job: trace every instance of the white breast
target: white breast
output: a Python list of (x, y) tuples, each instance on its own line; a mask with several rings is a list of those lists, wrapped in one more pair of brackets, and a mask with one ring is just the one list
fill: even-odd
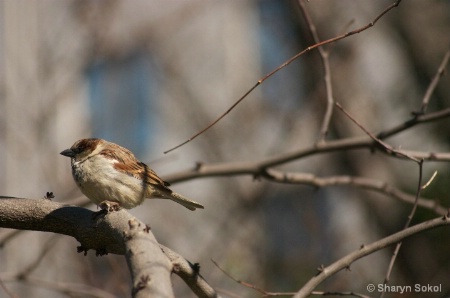
[(118, 171), (112, 167), (116, 161), (97, 155), (80, 162), (74, 162), (72, 165), (72, 171), (73, 177), (82, 192), (92, 201), (97, 205), (106, 200), (119, 203), (123, 207), (129, 209), (141, 204), (145, 197), (146, 187), (143, 181), (134, 177)]

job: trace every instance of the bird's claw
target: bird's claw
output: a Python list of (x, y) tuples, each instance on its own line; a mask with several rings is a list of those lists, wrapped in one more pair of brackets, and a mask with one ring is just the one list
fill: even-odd
[(97, 206), (103, 211), (106, 210), (106, 213), (111, 212), (119, 211), (121, 208), (120, 204), (116, 202), (106, 201), (106, 200), (102, 202)]
[(94, 212), (93, 217), (94, 220), (101, 216), (104, 216), (111, 212), (115, 212), (120, 210), (121, 208), (120, 204), (116, 202), (106, 201), (102, 201), (98, 206), (101, 210), (97, 212)]

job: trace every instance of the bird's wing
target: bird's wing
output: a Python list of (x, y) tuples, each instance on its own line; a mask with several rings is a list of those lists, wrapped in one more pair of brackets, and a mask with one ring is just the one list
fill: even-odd
[[(134, 177), (163, 190), (169, 190), (168, 186), (171, 184), (161, 179), (150, 167), (136, 159), (132, 152), (125, 148), (116, 145), (120, 147), (120, 150), (108, 149), (104, 149), (101, 154), (107, 158), (115, 161), (113, 167), (117, 170), (126, 174)], [(116, 153), (120, 151), (120, 154)]]

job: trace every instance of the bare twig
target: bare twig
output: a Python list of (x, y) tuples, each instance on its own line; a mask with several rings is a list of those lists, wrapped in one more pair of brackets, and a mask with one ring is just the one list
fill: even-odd
[[(342, 111), (357, 125), (367, 134), (378, 144), (382, 146), (387, 152), (394, 154), (398, 154), (402, 156), (412, 160), (418, 163), (419, 167), (419, 179), (418, 186), (414, 203), (411, 211), (405, 224), (404, 229), (408, 228), (414, 215), (417, 208), (420, 195), (422, 188), (423, 190), (422, 181), (422, 177), (423, 159), (419, 160), (410, 155), (404, 153), (394, 149), (379, 139), (371, 133), (346, 111), (342, 107), (338, 102), (336, 106)], [(389, 283), (390, 275), (399, 252), (403, 242), (398, 242), (395, 248), (389, 264), (385, 279), (384, 280), (384, 285), (387, 285)], [(381, 297), (385, 296), (385, 292), (382, 292), (380, 296)]]
[(450, 108), (446, 108), (435, 112), (422, 115), (415, 116), (411, 119), (404, 122), (396, 126), (378, 133), (377, 138), (381, 139), (385, 139), (406, 130), (420, 123), (425, 123), (445, 118), (450, 116)]
[(432, 182), (436, 176), (437, 175), (437, 171), (435, 171), (430, 179), (423, 185), (421, 189), (423, 190), (427, 188)]
[(450, 217), (445, 216), (430, 220), (429, 220), (400, 231), (384, 238), (367, 245), (363, 245), (357, 250), (352, 252), (328, 266), (321, 268), (320, 272), (306, 283), (294, 296), (294, 298), (306, 297), (310, 295), (315, 288), (323, 281), (342, 269), (349, 268), (351, 264), (357, 260), (391, 245), (395, 244), (413, 235), (432, 229), (443, 226), (450, 225)]
[(364, 298), (369, 298), (371, 297), (363, 294), (352, 292), (328, 292), (318, 291), (314, 291), (310, 294), (312, 295), (331, 296), (346, 296)]
[[(266, 174), (262, 176), (267, 179), (281, 183), (299, 184), (308, 185), (315, 187), (326, 187), (343, 185), (347, 185), (377, 192), (394, 198), (400, 201), (411, 204), (415, 204), (415, 196), (406, 193), (394, 187), (383, 181), (371, 178), (351, 176), (340, 176), (320, 177), (307, 173), (300, 173), (284, 172), (273, 169), (268, 169)], [(431, 210), (440, 215), (446, 215), (448, 208), (441, 206), (438, 202), (422, 198), (417, 201), (418, 206)]]
[(0, 277), (0, 286), (8, 297), (12, 298), (16, 298), (17, 296), (15, 295), (10, 291), (9, 290), (4, 284), (2, 279)]
[(423, 98), (421, 107), (419, 111), (412, 114), (420, 115), (425, 114), (430, 100), (433, 93), (440, 79), (443, 75), (445, 71), (446, 65), (447, 65), (450, 58), (450, 49), (448, 49), (444, 56), (444, 57), (435, 75), (429, 85)]
[[(214, 163), (209, 164), (205, 163), (200, 163), (188, 170), (178, 172), (162, 177), (171, 183), (176, 183), (195, 179), (199, 178), (233, 176), (244, 175), (259, 176), (268, 169), (273, 167), (311, 156), (332, 152), (369, 148), (373, 148), (373, 141), (364, 137), (351, 138), (331, 141), (317, 147), (310, 147), (298, 150), (290, 153), (286, 153), (253, 162), (245, 161)], [(401, 151), (418, 159), (433, 161), (450, 162), (450, 153), (446, 152), (424, 152), (403, 150)]]
[[(254, 290), (262, 294), (262, 297), (275, 297), (288, 296), (292, 296), (296, 294), (296, 292), (274, 292), (265, 290), (255, 285), (235, 278), (230, 274), (220, 267), (216, 261), (211, 260), (217, 268), (221, 271), (228, 277), (237, 283)], [(350, 296), (364, 298), (369, 298), (368, 296), (361, 294), (353, 292), (330, 292), (318, 291), (314, 291), (310, 294), (314, 295), (329, 296)]]
[(13, 230), (13, 231), (6, 233), (5, 234), (1, 239), (0, 237), (0, 248), (1, 248), (7, 243), (19, 235), (24, 231), (20, 230)]
[[(373, 148), (373, 139), (365, 137), (353, 137), (342, 139), (329, 141), (323, 144), (319, 144), (309, 147), (304, 148), (288, 153), (284, 153), (254, 162), (242, 161), (226, 163), (206, 164), (200, 163), (191, 170), (183, 171), (163, 177), (168, 181), (174, 183), (194, 179), (201, 177), (223, 176), (236, 175), (259, 175), (266, 169), (284, 164), (310, 156), (331, 152), (369, 148)], [(450, 117), (450, 108), (424, 115), (420, 115), (391, 128), (384, 130), (376, 134), (376, 138), (381, 140), (395, 135), (417, 125)], [(401, 151), (419, 160), (450, 162), (450, 153), (446, 152), (426, 152), (402, 150)], [(384, 149), (382, 152), (387, 153)]]
[[(333, 90), (331, 80), (331, 70), (329, 62), (329, 52), (325, 50), (324, 46), (319, 46), (318, 50), (322, 63), (324, 74), (323, 80), (324, 79), (326, 94), (327, 102), (326, 109), (322, 123), (318, 140), (318, 143), (324, 142), (327, 134), (328, 134), (329, 127), (333, 111), (334, 98), (333, 94)], [(303, 16), (307, 23), (311, 34), (315, 43), (320, 43), (320, 39), (315, 26), (306, 8), (303, 0), (299, 0), (300, 11), (302, 12)]]
[[(423, 188), (422, 184), (423, 166), (423, 161), (419, 161), (419, 174), (418, 183), (415, 200), (414, 204), (405, 224), (403, 229), (407, 229), (410, 225), (413, 217), (416, 211), (421, 192)], [(395, 248), (391, 258), (385, 278), (383, 284), (386, 285), (389, 283), (390, 279), (390, 275), (401, 247), (402, 246), (402, 242), (398, 242)], [(385, 293), (384, 290), (380, 295), (380, 297), (384, 297)]]
[(221, 271), (228, 277), (237, 283), (254, 290), (262, 294), (262, 297), (275, 296), (291, 296), (295, 294), (293, 291), (293, 293), (279, 292), (273, 292), (267, 291), (252, 284), (235, 278), (230, 274), (220, 267), (216, 261), (212, 260), (211, 260), (217, 268)]
[(418, 163), (420, 163), (420, 160), (411, 155), (410, 155), (404, 151), (395, 149), (391, 146), (384, 142), (369, 131), (361, 124), (348, 112), (338, 103), (336, 103), (336, 106), (353, 122), (360, 128), (377, 144), (387, 153), (391, 155), (397, 156), (409, 159)]
[(196, 138), (203, 133), (208, 130), (223, 118), (250, 94), (254, 90), (266, 80), (282, 69), (290, 64), (304, 54), (314, 49), (340, 40), (348, 37), (362, 32), (370, 28), (376, 24), (383, 16), (391, 10), (396, 7), (400, 4), (401, 0), (397, 0), (386, 8), (372, 21), (364, 26), (348, 32), (344, 34), (331, 38), (308, 47), (295, 55), (264, 76), (254, 85), (229, 108), (226, 112), (221, 115), (214, 121), (206, 127), (192, 136), (188, 139), (180, 144), (164, 152), (165, 154), (170, 152), (188, 143)]
[(54, 248), (55, 242), (60, 239), (60, 235), (56, 234), (54, 234), (49, 238), (43, 246), (40, 252), (32, 263), (30, 264), (20, 272), (16, 274), (19, 280), (20, 279), (26, 279), (39, 265), (44, 259), (44, 258), (47, 254), (51, 252), (52, 248)]

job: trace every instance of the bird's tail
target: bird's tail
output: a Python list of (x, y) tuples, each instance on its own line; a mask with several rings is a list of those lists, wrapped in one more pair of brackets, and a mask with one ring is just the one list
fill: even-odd
[(165, 193), (164, 198), (170, 199), (175, 202), (176, 202), (193, 211), (197, 209), (197, 208), (204, 209), (204, 206), (181, 195), (174, 192), (169, 193), (171, 194), (166, 194)]

